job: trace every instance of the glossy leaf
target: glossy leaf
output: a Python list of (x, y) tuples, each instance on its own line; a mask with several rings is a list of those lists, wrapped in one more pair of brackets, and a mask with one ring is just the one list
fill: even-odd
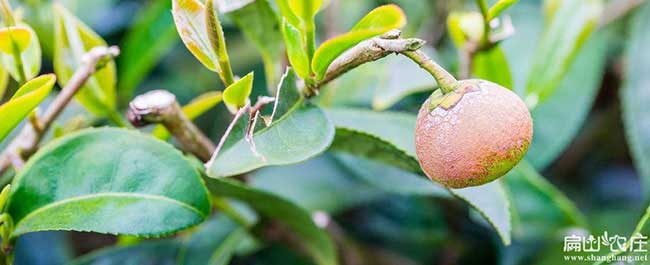
[(249, 187), (232, 180), (222, 179), (207, 179), (208, 188), (215, 194), (243, 201), (265, 217), (277, 220), (295, 232), (298, 236), (307, 253), (312, 257), (317, 264), (322, 265), (333, 265), (337, 264), (337, 255), (334, 244), (325, 231), (318, 227), (314, 222), (310, 214), (302, 208), (287, 200), (270, 193)]
[(487, 20), (489, 21), (499, 16), (502, 12), (506, 10), (511, 6), (517, 3), (519, 1), (517, 0), (498, 0), (494, 5), (489, 8)]
[(172, 12), (177, 31), (188, 50), (208, 69), (215, 72), (221, 72), (216, 51), (212, 48), (207, 30), (207, 23), (205, 6), (198, 0), (172, 0)]
[[(66, 85), (76, 70), (82, 65), (83, 59), (83, 55), (94, 47), (107, 45), (105, 41), (96, 33), (67, 10), (60, 4), (54, 3), (55, 21), (55, 45), (53, 62), (55, 71), (57, 75), (59, 84), (62, 88)], [(116, 69), (114, 61), (110, 60), (99, 70), (91, 76), (75, 97), (84, 107), (94, 114), (100, 116), (104, 116), (114, 111), (116, 104)]]
[[(20, 80), (19, 82), (25, 82), (35, 77), (39, 72), (41, 68), (41, 50), (38, 37), (32, 28), (28, 25), (19, 21), (17, 26), (13, 27), (19, 30), (12, 30), (12, 33), (18, 33), (16, 37), (20, 38), (18, 46), (20, 51), (20, 58), (25, 76), (27, 80), (21, 80), (20, 76), (18, 65), (13, 54), (13, 47), (10, 40), (1, 40), (0, 50), (4, 50), (4, 48), (10, 48), (8, 53), (4, 51), (0, 52), (0, 60), (5, 70), (9, 72), (11, 76), (14, 80)], [(5, 37), (8, 37), (8, 31)]]
[(240, 122), (239, 130), (234, 130), (228, 137), (224, 146), (218, 156), (208, 168), (208, 174), (215, 178), (231, 176), (247, 172), (264, 166), (292, 164), (303, 161), (321, 153), (328, 148), (334, 137), (334, 127), (321, 109), (306, 102), (301, 98), (295, 82), (295, 74), (291, 69), (283, 79), (294, 81), (294, 82), (283, 82), (278, 93), (278, 98), (274, 122), (268, 127), (255, 132), (253, 139), (255, 146), (255, 152), (250, 144), (244, 137), (247, 122), (242, 118)]
[(283, 29), (282, 31), (286, 48), (287, 55), (292, 67), (295, 71), (301, 78), (306, 79), (310, 76), (311, 67), (307, 53), (302, 44), (302, 36), (299, 30), (293, 26), (285, 19), (283, 22)]
[(168, 144), (134, 131), (119, 129), (104, 128), (86, 130), (60, 138), (48, 144), (33, 156), (15, 178), (7, 208), (15, 223), (14, 237), (30, 232), (48, 230), (68, 230), (143, 236), (161, 236), (181, 230), (203, 221), (210, 211), (207, 191), (193, 165), (178, 151)]
[[(329, 109), (328, 115), (337, 127), (337, 137), (332, 145), (332, 149), (342, 151), (366, 158), (393, 165), (411, 171), (424, 179), (416, 159), (414, 133), (416, 117), (414, 115), (387, 113), (373, 113), (363, 110), (333, 110)], [(510, 219), (509, 202), (503, 189), (501, 181), (496, 181), (480, 186), (462, 189), (447, 189), (453, 194), (467, 202), (480, 213), (497, 232), (505, 245), (510, 243), (511, 224)], [(337, 142), (340, 133), (339, 128), (351, 132), (350, 136), (346, 137), (345, 141)], [(417, 169), (412, 167), (413, 162), (418, 165)], [(395, 154), (395, 150), (400, 151)]]
[(7, 54), (13, 54), (14, 52), (21, 53), (26, 50), (32, 40), (31, 37), (30, 31), (28, 28), (21, 26), (14, 26), (10, 27), (4, 27), (0, 28), (0, 51)]
[[(182, 108), (184, 114), (191, 120), (195, 119), (215, 106), (222, 101), (222, 93), (217, 91), (213, 92), (208, 92), (196, 98)], [(157, 125), (152, 132), (155, 137), (163, 140), (167, 140), (171, 137), (170, 133), (161, 125)]]
[(227, 265), (238, 245), (245, 238), (246, 232), (246, 228), (241, 226), (234, 221), (221, 214), (202, 224), (186, 241), (179, 254), (179, 264), (190, 265)]
[(648, 86), (650, 79), (648, 72), (650, 65), (650, 55), (648, 55), (648, 44), (650, 40), (650, 33), (647, 31), (650, 26), (650, 4), (646, 3), (633, 18), (631, 25), (631, 37), (626, 47), (626, 70), (624, 86), (621, 91), (621, 96), (623, 112), (623, 117), (628, 145), (631, 151), (635, 166), (642, 177), (643, 190), (646, 198), (649, 190), (650, 192), (650, 137), (649, 139), (650, 129), (650, 93)]
[(329, 40), (322, 44), (317, 50), (311, 63), (313, 71), (316, 75), (317, 79), (322, 79), (331, 63), (338, 57), (346, 51), (362, 41), (382, 34), (391, 30), (403, 27), (406, 23), (406, 18), (403, 12), (397, 5), (390, 4), (376, 8), (370, 12), (363, 18), (347, 33)]
[(533, 238), (546, 237), (558, 232), (561, 229), (571, 227), (582, 227), (586, 228), (586, 219), (570, 199), (538, 173), (530, 163), (524, 160), (503, 177), (510, 198), (516, 213), (514, 225), (515, 231), (512, 232), (519, 238)]
[(532, 107), (543, 102), (554, 92), (564, 77), (567, 71), (573, 62), (578, 52), (596, 27), (602, 11), (602, 3), (598, 0), (589, 0), (585, 1), (563, 1), (556, 14), (546, 29), (535, 51), (536, 55), (532, 62), (532, 68), (528, 80), (526, 88), (526, 103)]
[(472, 65), (472, 73), (475, 77), (494, 82), (508, 89), (512, 89), (513, 85), (512, 77), (507, 59), (503, 51), (500, 47), (496, 46), (488, 50), (482, 51), (474, 55)]
[(2, 121), (0, 124), (0, 141), (2, 141), (9, 133), (13, 129), (39, 105), (49, 94), (56, 81), (56, 77), (52, 74), (44, 75), (34, 79), (21, 86), (17, 92), (12, 97), (9, 101), (0, 106), (0, 117), (2, 117)]
[(78, 258), (69, 264), (73, 265), (132, 265), (153, 264), (168, 265), (177, 264), (176, 259), (179, 252), (182, 247), (181, 243), (176, 240), (169, 240), (150, 241), (135, 245), (124, 247), (112, 247), (99, 250)]
[(252, 91), (253, 85), (254, 76), (253, 71), (226, 88), (223, 93), (223, 100), (230, 110), (234, 112), (240, 108), (245, 106), (249, 101), (249, 97)]
[(179, 39), (174, 24), (173, 18), (169, 11), (171, 4), (171, 0), (156, 0), (146, 2), (144, 9), (138, 12), (130, 29), (126, 34), (123, 42), (120, 46), (121, 50), (121, 54), (118, 59), (119, 94), (121, 101), (128, 101), (131, 97), (135, 89), (161, 59), (172, 49)]
[[(281, 51), (284, 47), (282, 36), (282, 28), (281, 21), (276, 13), (272, 8), (268, 0), (256, 0), (252, 1), (229, 1), (232, 2), (245, 2), (238, 4), (243, 6), (227, 14), (235, 22), (246, 38), (250, 40), (261, 54), (265, 69), (265, 74), (267, 82), (267, 87), (273, 87), (278, 83), (282, 74), (282, 62), (284, 59), (284, 55)], [(220, 4), (220, 10), (226, 13), (224, 6)], [(238, 6), (233, 3), (232, 6)]]

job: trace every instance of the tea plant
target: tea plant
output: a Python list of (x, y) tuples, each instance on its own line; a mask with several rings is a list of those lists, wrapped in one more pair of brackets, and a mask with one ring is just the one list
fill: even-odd
[[(484, 224), (494, 230), (499, 247), (571, 226), (589, 230), (587, 220), (570, 199), (538, 173), (559, 156), (576, 133), (592, 103), (606, 62), (607, 31), (602, 28), (628, 12), (610, 15), (601, 1), (545, 1), (544, 18), (535, 50), (527, 46), (531, 36), (518, 37), (517, 22), (509, 14), (517, 0), (478, 1), (444, 18), (458, 64), (449, 68), (440, 56), (434, 56), (423, 39), (408, 36), (406, 12), (397, 4), (382, 5), (367, 12), (348, 30), (322, 41), (317, 15), (329, 4), (332, 11), (340, 1), (302, 0), (153, 0), (136, 19), (120, 46), (112, 46), (61, 3), (25, 3), (23, 9), (52, 14), (45, 31), (40, 16), (25, 17), (6, 0), (0, 0), (3, 22), (0, 28), (0, 135), (4, 148), (0, 156), (0, 174), (4, 188), (0, 194), (0, 249), (6, 264), (12, 264), (21, 238), (42, 231), (92, 232), (119, 236), (117, 247), (73, 259), (72, 264), (117, 264), (129, 261), (156, 264), (228, 264), (234, 256), (246, 256), (278, 241), (320, 265), (347, 264), (381, 264), (378, 257), (362, 257), (333, 217), (341, 209), (391, 193), (424, 196), (449, 203), (461, 202), (469, 206), (473, 224)], [(649, 37), (650, 4), (635, 3), (625, 12), (641, 6), (633, 20), (623, 95), (625, 126), (647, 192), (648, 163), (647, 113), (647, 56), (640, 56)], [(182, 106), (174, 93), (160, 89), (134, 96), (137, 87), (179, 38), (193, 57), (225, 87), (221, 91), (213, 89)], [(258, 52), (263, 62), (263, 81), (253, 71), (240, 74), (232, 62), (238, 61), (223, 30), (235, 25)], [(209, 135), (192, 121), (223, 103), (229, 115), (218, 138)], [(395, 86), (378, 87), (367, 101), (374, 111), (349, 103), (365, 85), (353, 82), (396, 77), (403, 77)], [(77, 120), (61, 114), (79, 105), (94, 118)], [(398, 103), (410, 100), (421, 106), (420, 113), (398, 112)], [(293, 180), (275, 185), (255, 177), (266, 172)], [(54, 74), (41, 74), (42, 54), (52, 62)], [(524, 60), (510, 61), (509, 52), (531, 55)], [(331, 173), (345, 177), (319, 179), (314, 176)], [(255, 91), (254, 85), (265, 81), (266, 92)], [(645, 228), (647, 212), (635, 231)], [(568, 123), (551, 112), (557, 107)], [(398, 70), (414, 78), (393, 75)], [(401, 61), (385, 61), (391, 54)]]

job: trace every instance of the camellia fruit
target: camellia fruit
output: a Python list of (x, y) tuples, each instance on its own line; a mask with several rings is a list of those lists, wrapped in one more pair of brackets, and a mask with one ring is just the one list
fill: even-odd
[(451, 188), (461, 188), (480, 185), (493, 181), (506, 173), (520, 161), (526, 152), (532, 139), (532, 119), (527, 107), (515, 93), (497, 84), (483, 80), (467, 80), (457, 81), (452, 78), (453, 85), (445, 93), (443, 89), (436, 90), (422, 106), (418, 115), (415, 136), (417, 157), (421, 167), (429, 178)]

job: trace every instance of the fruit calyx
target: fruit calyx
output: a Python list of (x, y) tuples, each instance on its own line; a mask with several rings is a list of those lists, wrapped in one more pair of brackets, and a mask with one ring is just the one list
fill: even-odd
[(428, 108), (429, 111), (433, 111), (435, 108), (440, 107), (446, 110), (453, 108), (462, 98), (466, 93), (476, 92), (480, 90), (480, 80), (463, 80), (458, 82), (454, 89), (452, 91), (445, 93), (441, 88), (433, 92), (430, 97)]

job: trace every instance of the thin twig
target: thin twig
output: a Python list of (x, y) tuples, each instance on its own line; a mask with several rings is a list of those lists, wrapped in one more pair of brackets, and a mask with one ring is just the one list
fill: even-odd
[(200, 130), (183, 112), (174, 95), (168, 91), (162, 90), (154, 90), (137, 97), (129, 103), (128, 119), (133, 125), (139, 127), (155, 123), (162, 124), (178, 141), (185, 150), (195, 155), (204, 161), (210, 158), (215, 149), (214, 144)]
[(233, 119), (222, 136), (217, 146), (210, 159), (205, 165), (206, 168), (210, 168), (216, 159), (226, 140), (239, 120), (250, 108), (250, 103), (247, 103), (247, 104), (236, 112), (233, 118)]
[(105, 61), (109, 60), (119, 55), (119, 49), (116, 45), (109, 47), (95, 47), (83, 56), (81, 65), (74, 73), (66, 85), (60, 92), (46, 110), (43, 116), (38, 123), (41, 127), (36, 130), (28, 123), (7, 147), (5, 151), (0, 156), (0, 175), (4, 174), (11, 165), (11, 157), (17, 155), (25, 160), (37, 150), (39, 144), (52, 124), (78, 91), (82, 88), (86, 81), (98, 70), (105, 65)]

